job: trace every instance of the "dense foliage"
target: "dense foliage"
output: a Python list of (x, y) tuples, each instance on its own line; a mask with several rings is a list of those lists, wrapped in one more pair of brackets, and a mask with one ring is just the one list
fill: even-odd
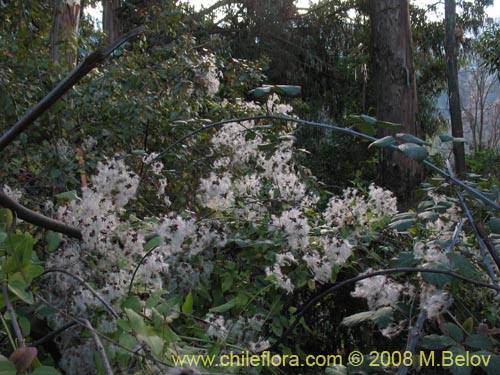
[[(397, 131), (399, 125), (378, 121), (372, 117), (346, 115), (371, 111), (367, 72), (368, 52), (360, 42), (368, 39), (362, 6), (350, 25), (330, 13), (336, 2), (320, 7), (303, 20), (304, 30), (313, 30), (325, 40), (309, 38), (300, 47), (307, 56), (294, 57), (306, 63), (296, 76), (306, 81), (275, 82), (264, 73), (276, 74), (284, 70), (270, 55), (232, 56), (228, 49), (254, 40), (262, 20), (282, 18), (258, 38), (287, 35), (291, 17), (288, 12), (266, 13), (264, 8), (252, 7), (236, 40), (209, 38), (199, 30), (205, 24), (189, 15), (188, 9), (173, 2), (152, 2), (151, 7), (130, 8), (130, 24), (146, 23), (148, 32), (114, 52), (4, 151), (0, 163), (1, 188), (8, 197), (81, 231), (80, 240), (17, 219), (11, 209), (0, 209), (0, 373), (66, 374), (151, 374), (180, 373), (180, 367), (196, 367), (200, 372), (249, 373), (395, 373), (402, 364), (418, 370), (412, 353), (451, 352), (461, 356), (467, 352), (488, 357), (488, 365), (462, 367), (456, 364), (447, 368), (452, 374), (499, 373), (497, 260), (500, 237), (499, 207), (486, 200), (499, 201), (498, 178), (469, 184), (489, 190), (475, 195), (441, 176), (432, 176), (420, 189), (420, 202), (407, 212), (400, 212), (394, 194), (372, 183), (377, 150), (388, 147), (429, 165), (429, 152), (441, 155), (439, 146)], [(21, 10), (14, 2), (6, 2), (0, 20), (6, 33), (0, 35), (0, 89), (2, 102), (0, 124), (3, 133), (65, 74), (68, 68), (48, 59), (47, 38), (50, 28), (47, 3), (35, 1)], [(217, 362), (227, 353), (260, 353), (270, 349), (272, 354), (289, 354), (294, 361), (225, 367), (204, 363), (178, 362), (185, 355), (202, 355)], [(102, 43), (103, 37), (89, 20), (82, 19), (79, 44), (81, 60)], [(340, 354), (344, 366), (301, 367), (308, 355)], [(483, 160), (498, 160), (492, 151), (470, 158), (470, 166), (476, 173), (486, 173)], [(300, 121), (297, 115), (327, 122), (332, 118), (349, 124), (350, 129)], [(370, 351), (406, 352), (400, 361), (374, 358)], [(366, 356), (364, 366), (348, 365), (347, 355), (356, 350)], [(420, 56), (422, 79), (440, 66)], [(371, 137), (380, 126), (394, 133), (378, 141)], [(317, 160), (333, 146), (338, 153), (327, 161)], [(427, 80), (427, 100), (439, 91)], [(299, 87), (276, 84), (303, 84), (305, 102), (298, 98)], [(306, 83), (319, 71), (325, 72), (324, 80)], [(443, 134), (443, 143), (464, 141)], [(281, 1), (283, 8), (293, 11), (292, 2)], [(326, 109), (324, 93), (335, 110)], [(343, 38), (333, 37), (341, 27)], [(319, 180), (310, 166), (321, 172)]]

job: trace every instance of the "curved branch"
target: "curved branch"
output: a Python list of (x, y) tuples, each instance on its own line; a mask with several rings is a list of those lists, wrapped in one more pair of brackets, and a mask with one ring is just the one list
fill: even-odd
[(93, 69), (101, 63), (116, 49), (129, 40), (143, 32), (146, 29), (142, 26), (128, 32), (116, 40), (109, 46), (105, 49), (96, 51), (90, 55), (85, 59), (62, 80), (41, 100), (21, 118), (19, 121), (0, 137), (0, 151), (10, 144), (20, 134), (39, 117), (52, 106), (55, 102)]
[(296, 316), (293, 322), (287, 330), (282, 334), (278, 340), (269, 347), (257, 353), (265, 351), (270, 351), (278, 346), (288, 334), (290, 334), (309, 309), (326, 296), (347, 285), (349, 285), (365, 279), (380, 275), (399, 273), (418, 273), (418, 272), (442, 274), (458, 279), (477, 286), (491, 289), (500, 292), (500, 287), (498, 286), (485, 283), (474, 280), (453, 272), (445, 270), (432, 269), (414, 268), (405, 267), (403, 268), (396, 268), (377, 271), (362, 275), (357, 276), (340, 282), (327, 289), (311, 299)]
[(36, 225), (49, 230), (67, 235), (67, 236), (81, 240), (82, 238), (82, 234), (80, 230), (74, 227), (69, 226), (57, 220), (55, 220), (25, 207), (11, 198), (3, 192), (3, 186), (0, 185), (0, 205), (13, 211), (17, 216), (19, 218), (31, 224)]
[[(187, 139), (203, 131), (219, 127), (234, 122), (238, 123), (246, 121), (259, 120), (265, 120), (288, 121), (303, 125), (321, 128), (346, 134), (359, 138), (365, 139), (374, 142), (377, 138), (347, 128), (304, 120), (286, 116), (266, 115), (259, 115), (242, 118), (232, 119), (209, 124), (193, 131), (182, 137), (159, 154), (155, 159), (163, 158), (166, 155), (173, 149)], [(421, 162), (427, 167), (444, 177), (447, 181), (460, 187), (468, 192), (475, 197), (481, 200), (494, 209), (500, 212), (500, 205), (487, 197), (477, 190), (467, 185), (459, 179), (449, 174), (426, 159)], [(396, 146), (392, 145), (386, 147), (395, 151), (402, 152)]]

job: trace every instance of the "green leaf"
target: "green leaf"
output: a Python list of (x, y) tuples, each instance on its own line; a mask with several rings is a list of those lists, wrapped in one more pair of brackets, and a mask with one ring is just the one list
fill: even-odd
[(255, 139), (256, 137), (256, 132), (252, 131), (248, 131), (247, 133), (246, 131), (245, 137), (245, 141), (247, 141), (247, 142)]
[(442, 350), (456, 344), (456, 341), (451, 338), (452, 337), (433, 334), (423, 337), (422, 343), (422, 347), (426, 349), (433, 350)]
[(481, 364), (482, 369), (489, 375), (496, 375), (500, 374), (500, 355), (497, 355), (490, 352), (484, 351), (479, 351), (474, 353), (474, 354), (482, 356), (484, 356), (485, 360), (486, 362), (487, 360), (487, 365), (485, 365)]
[(444, 135), (439, 135), (440, 140), (443, 142), (449, 142), (454, 140), (454, 137), (450, 135), (446, 134), (442, 134)]
[(138, 335), (141, 335), (146, 336), (146, 328), (144, 320), (144, 318), (140, 315), (131, 309), (125, 308), (124, 310), (129, 320), (130, 326), (134, 333)]
[(464, 337), (463, 331), (459, 326), (455, 324), (450, 322), (445, 322), (444, 325), (449, 334), (450, 337), (454, 339), (457, 343), (461, 343), (463, 341)]
[(389, 224), (387, 228), (392, 229), (398, 231), (405, 231), (410, 228), (414, 226), (416, 222), (416, 219), (401, 219), (403, 220), (398, 220)]
[(367, 135), (371, 136), (375, 136), (376, 134), (376, 129), (371, 125), (367, 123), (363, 122), (358, 122), (360, 123), (355, 124), (356, 129), (360, 132)]
[(17, 375), (17, 370), (13, 363), (9, 362), (11, 361), (1, 359), (3, 360), (0, 360), (0, 375)]
[(213, 313), (223, 313), (228, 311), (234, 307), (237, 306), (239, 302), (237, 298), (233, 298), (233, 299), (223, 304), (216, 307), (211, 308), (209, 311)]
[(25, 281), (29, 284), (37, 277), (43, 274), (44, 270), (45, 269), (41, 266), (32, 264), (27, 264), (29, 265), (25, 265), (22, 269), (21, 272), (24, 277)]
[(425, 160), (427, 158), (429, 154), (427, 150), (423, 147), (413, 143), (406, 143), (398, 146), (399, 149), (407, 156), (414, 160), (421, 161), (421, 160)]
[(431, 146), (433, 145), (429, 142), (423, 140), (413, 135), (406, 133), (397, 133), (395, 137), (406, 142), (415, 144), (420, 145), (424, 145)]
[(136, 347), (137, 343), (137, 341), (135, 337), (126, 332), (122, 332), (119, 338), (119, 344), (123, 346), (128, 349), (132, 350)]
[(258, 145), (258, 149), (261, 151), (267, 151), (274, 150), (276, 148), (277, 144), (273, 142), (271, 143), (263, 143)]
[(257, 98), (259, 98), (268, 95), (271, 91), (271, 86), (262, 86), (255, 89), (249, 91), (248, 94)]
[(274, 85), (276, 86), (272, 86), (272, 91), (278, 94), (282, 95), (286, 95), (294, 97), (295, 96), (299, 96), (301, 93), (301, 86), (283, 85)]
[(0, 229), (8, 230), (12, 225), (13, 223), (13, 215), (11, 210), (7, 208), (1, 208), (0, 211)]
[(160, 236), (156, 236), (148, 241), (146, 243), (144, 246), (144, 250), (147, 252), (161, 245), (161, 240)]
[(58, 248), (61, 242), (62, 238), (62, 234), (57, 232), (52, 231), (48, 231), (46, 236), (47, 246), (47, 252), (52, 253)]
[(59, 371), (52, 367), (48, 366), (41, 366), (37, 368), (32, 372), (32, 375), (62, 375)]
[(362, 114), (358, 117), (361, 119), (366, 123), (371, 125), (375, 125), (377, 121), (376, 118), (366, 115)]
[(226, 292), (227, 291), (232, 287), (233, 283), (233, 277), (231, 273), (224, 273), (222, 276), (221, 288), (222, 292)]
[(490, 229), (492, 233), (500, 235), (500, 218), (494, 218), (489, 221), (489, 223)]
[[(442, 288), (452, 280), (453, 279), (449, 276), (445, 274), (438, 273), (422, 272), (422, 278), (426, 283), (434, 285), (438, 287), (438, 288)], [(447, 270), (447, 269), (441, 266), (433, 266), (435, 265), (428, 267), (425, 268), (434, 269), (438, 269)]]
[(138, 339), (142, 340), (144, 342), (148, 345), (152, 352), (156, 357), (160, 357), (162, 353), (163, 350), (164, 342), (159, 336), (155, 335), (148, 336), (142, 335), (138, 335)]
[(462, 327), (467, 331), (465, 332), (471, 333), (473, 332), (474, 326), (474, 321), (472, 317), (469, 317), (462, 323)]
[(426, 221), (434, 221), (438, 219), (439, 218), (439, 214), (435, 212), (431, 211), (423, 211), (425, 212), (421, 212), (416, 216), (420, 219)]
[(475, 348), (480, 349), (491, 351), (492, 351), (494, 347), (493, 343), (491, 339), (488, 335), (484, 334), (473, 334), (466, 338), (464, 342), (465, 345)]
[[(453, 375), (468, 375), (472, 372), (472, 367), (466, 365), (460, 364), (453, 363), (451, 366), (446, 366)], [(464, 348), (457, 346), (453, 346), (447, 350), (452, 353), (451, 356), (453, 359), (460, 358), (465, 358), (466, 354), (467, 354)], [(458, 356), (462, 356), (463, 357), (458, 357)]]
[(373, 146), (382, 148), (387, 147), (391, 145), (395, 142), (395, 138), (391, 136), (387, 136), (373, 142), (368, 146), (369, 148)]
[(181, 308), (181, 311), (186, 314), (192, 314), (193, 308), (193, 300), (192, 291), (190, 291), (187, 296)]
[(78, 199), (78, 196), (75, 190), (70, 191), (64, 192), (55, 195), (56, 198), (60, 200), (67, 201), (73, 201)]
[(416, 259), (413, 252), (401, 252), (397, 258), (395, 258), (391, 259), (389, 264), (390, 268), (391, 268), (414, 267), (421, 262), (417, 259)]
[(384, 129), (393, 130), (398, 130), (402, 128), (402, 125), (398, 123), (394, 123), (390, 122), (377, 120), (375, 124), (376, 126)]
[(372, 318), (371, 318), (374, 323), (381, 329), (385, 328), (394, 321), (393, 317), (394, 311), (392, 307), (385, 306), (387, 307), (378, 308), (374, 313)]
[(8, 289), (23, 301), (28, 304), (30, 304), (30, 305), (34, 303), (33, 297), (31, 293), (26, 291), (28, 285), (24, 280), (18, 279), (14, 279), (10, 278), (8, 282)]
[(468, 258), (463, 255), (459, 253), (449, 253), (446, 255), (450, 258), (452, 265), (452, 270), (458, 273), (468, 277), (473, 278), (478, 277), (477, 272), (475, 267)]

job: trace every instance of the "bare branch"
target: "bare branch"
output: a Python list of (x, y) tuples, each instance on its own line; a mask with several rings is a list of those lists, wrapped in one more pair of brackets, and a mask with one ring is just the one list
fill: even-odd
[(0, 186), (0, 205), (13, 211), (17, 216), (19, 218), (27, 222), (55, 232), (61, 233), (73, 238), (81, 240), (82, 238), (82, 234), (80, 230), (74, 227), (69, 226), (57, 220), (55, 220), (25, 207), (11, 198), (6, 194), (4, 193), (2, 184)]
[(104, 369), (104, 373), (107, 375), (113, 375), (113, 372), (110, 365), (106, 355), (105, 350), (101, 341), (95, 330), (87, 319), (82, 319), (82, 322), (91, 334), (95, 344), (96, 348), (101, 360)]

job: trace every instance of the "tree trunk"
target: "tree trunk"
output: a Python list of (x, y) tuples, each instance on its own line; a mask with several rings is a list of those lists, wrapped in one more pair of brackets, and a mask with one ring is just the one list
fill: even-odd
[[(463, 127), (462, 122), (458, 80), (457, 53), (457, 47), (455, 31), (456, 31), (456, 4), (455, 0), (445, 0), (445, 47), (447, 67), (446, 69), (448, 84), (448, 93), (451, 124), (452, 137), (463, 138)], [(464, 144), (459, 142), (453, 142), (453, 150), (456, 172), (458, 176), (463, 176), (466, 168), (465, 163), (465, 151)]]
[[(370, 9), (372, 36), (372, 55), (377, 108), (376, 115), (377, 119), (402, 124), (404, 132), (419, 136), (421, 132), (416, 122), (417, 100), (409, 10), (409, 0), (371, 0)], [(393, 191), (403, 204), (411, 202), (414, 198), (414, 191), (423, 178), (423, 168), (419, 163), (409, 159), (402, 154), (387, 150), (383, 150), (379, 172), (381, 183)], [(384, 131), (384, 135), (390, 134)]]
[(79, 16), (81, 8), (80, 4), (80, 0), (53, 0), (54, 18), (51, 34), (50, 47), (51, 57), (53, 61), (67, 64), (70, 69), (76, 65), (77, 57), (78, 35)]
[(117, 16), (117, 10), (120, 6), (121, 0), (102, 0), (103, 10), (103, 29), (106, 34), (108, 38), (108, 42), (110, 43), (117, 39), (121, 32), (121, 26), (119, 20)]

